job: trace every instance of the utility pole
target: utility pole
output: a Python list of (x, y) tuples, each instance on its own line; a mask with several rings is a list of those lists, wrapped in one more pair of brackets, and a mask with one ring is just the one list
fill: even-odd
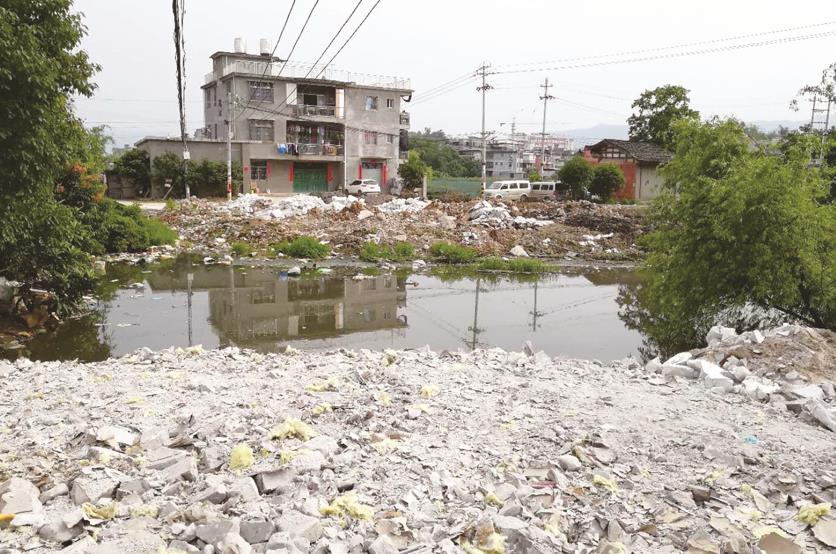
[(544, 171), (545, 163), (546, 139), (546, 128), (547, 108), (547, 104), (550, 99), (554, 99), (554, 96), (548, 94), (550, 86), (548, 78), (546, 78), (544, 84), (539, 87), (544, 88), (544, 95), (539, 98), (544, 101), (542, 134), (541, 138), (542, 142), (541, 147), (541, 163), (540, 170), (541, 176)]
[(227, 192), (228, 200), (232, 200), (232, 164), (231, 141), (233, 132), (232, 129), (232, 123), (234, 120), (231, 89), (227, 93), (227, 143)]
[(485, 126), (486, 92), (492, 88), (486, 81), (488, 65), (484, 62), (477, 72), (482, 78), (482, 85), (476, 89), (482, 93), (482, 106), (481, 137), (482, 141), (481, 162), (481, 192), (484, 193), (486, 186), (486, 140), (487, 136)]
[(190, 158), (186, 137), (185, 118), (185, 101), (184, 103), (185, 89), (184, 80), (185, 76), (184, 53), (184, 41), (182, 33), (182, 20), (184, 14), (179, 5), (179, 0), (173, 0), (172, 5), (174, 20), (174, 33), (175, 53), (177, 68), (176, 72), (177, 80), (179, 112), (181, 138), (183, 150), (182, 159), (182, 176), (184, 184), (186, 200), (190, 199), (190, 190), (187, 178), (187, 172), (188, 162)]
[(477, 338), (479, 333), (485, 330), (478, 327), (478, 314), (479, 298), (481, 277), (477, 276), (476, 283), (476, 288), (474, 312), (474, 316), (473, 325), (468, 327), (468, 329), (472, 334), (470, 345), (471, 350), (475, 350), (477, 346), (478, 342)]
[(537, 306), (538, 304), (538, 288), (539, 278), (534, 283), (534, 307), (533, 311), (529, 312), (533, 319), (532, 322), (532, 331), (535, 333), (538, 327), (537, 318), (545, 314), (542, 312), (538, 312)]

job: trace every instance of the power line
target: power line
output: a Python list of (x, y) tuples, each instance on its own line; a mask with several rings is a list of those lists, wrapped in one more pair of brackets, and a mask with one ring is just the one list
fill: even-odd
[(669, 59), (743, 49), (822, 38), (836, 35), (836, 30), (827, 32), (796, 36), (770, 40), (712, 48), (641, 57), (620, 59), (569, 65), (524, 69), (497, 71), (498, 74), (508, 74), (563, 70), (635, 63), (663, 59)]
[(351, 34), (346, 40), (343, 44), (314, 78), (318, 78), (333, 61), (342, 51), (347, 45), (355, 35), (379, 4), (381, 0), (377, 0), (375, 3), (366, 15), (360, 22)]
[(465, 80), (460, 83), (450, 86), (445, 89), (442, 89), (430, 95), (422, 97), (411, 103), (413, 106), (422, 104), (436, 99), (449, 93), (471, 84), (477, 80), (477, 75), (474, 73)]
[(316, 0), (308, 14), (306, 19), (296, 39), (293, 44), (289, 53), (279, 71), (277, 77), (280, 76), (286, 66), (292, 55), (298, 43), (303, 35), (306, 28), (312, 16), (312, 15), (320, 0)]
[(733, 41), (769, 35), (834, 25), (836, 21), (829, 21), (825, 22), (781, 29), (707, 40), (658, 47), (654, 47), (632, 51), (603, 54), (543, 61), (537, 62), (529, 62), (510, 64), (500, 64), (495, 67), (517, 67), (546, 64), (591, 60), (611, 57), (632, 55), (658, 51), (677, 49), (716, 43)]
[(314, 63), (312, 65), (311, 70), (309, 70), (308, 75), (324, 56), (328, 50), (333, 44), (355, 13), (362, 3), (363, 0), (359, 0), (351, 12), (341, 25), (337, 32)]
[[(263, 80), (269, 68), (279, 44), (282, 38), (293, 10), (295, 6), (296, 0), (293, 0), (289, 9), (277, 40), (275, 43), (270, 55), (270, 60), (266, 63), (260, 79)], [(235, 121), (251, 107), (252, 98), (248, 98), (244, 109), (232, 119)]]

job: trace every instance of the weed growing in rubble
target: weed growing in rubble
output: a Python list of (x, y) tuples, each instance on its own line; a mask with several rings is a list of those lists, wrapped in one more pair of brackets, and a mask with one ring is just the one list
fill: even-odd
[(478, 265), (478, 269), (488, 271), (502, 271), (506, 269), (506, 261), (499, 257), (495, 256), (490, 256), (492, 257), (487, 257), (481, 260)]
[(382, 260), (393, 261), (403, 261), (411, 259), (414, 253), (414, 246), (410, 243), (399, 241), (394, 246), (378, 244), (372, 241), (367, 241), (361, 249), (359, 256), (364, 261), (374, 262)]
[(251, 256), (253, 252), (253, 248), (249, 244), (242, 242), (234, 242), (231, 246), (231, 250), (233, 255), (237, 257), (246, 257)]
[(473, 262), (478, 253), (473, 249), (444, 241), (440, 241), (432, 245), (430, 249), (430, 254), (439, 261), (452, 264), (463, 264)]
[(311, 236), (303, 235), (290, 242), (286, 241), (271, 245), (271, 250), (275, 253), (281, 253), (294, 258), (301, 258), (318, 259), (323, 258), (329, 255), (331, 250), (329, 245), (321, 243), (317, 238)]

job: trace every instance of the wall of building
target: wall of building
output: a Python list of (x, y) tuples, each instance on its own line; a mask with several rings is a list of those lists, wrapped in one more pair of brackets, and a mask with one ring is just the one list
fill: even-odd
[[(399, 138), (401, 99), (398, 91), (357, 87), (346, 88), (345, 104), (347, 129), (346, 136), (347, 181), (362, 177), (362, 161), (380, 161), (385, 167), (381, 176), (382, 185), (396, 176), (399, 162)], [(366, 144), (363, 130), (377, 132), (377, 144)], [(366, 96), (376, 96), (378, 100), (377, 110), (366, 110)], [(387, 99), (393, 100), (393, 107), (386, 108)], [(387, 136), (391, 137), (392, 143), (388, 142)]]
[(636, 188), (637, 194), (636, 199), (640, 201), (649, 201), (658, 196), (661, 191), (664, 181), (658, 171), (658, 166), (654, 164), (649, 164), (643, 163), (638, 165), (638, 171)]

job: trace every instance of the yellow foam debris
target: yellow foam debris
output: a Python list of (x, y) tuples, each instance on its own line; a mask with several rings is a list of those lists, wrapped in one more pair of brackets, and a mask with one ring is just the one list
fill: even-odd
[(831, 503), (821, 503), (819, 504), (815, 504), (804, 506), (799, 509), (798, 513), (795, 517), (795, 519), (811, 526), (816, 525), (823, 516), (828, 515), (831, 511)]
[(619, 490), (617, 485), (614, 481), (602, 476), (598, 474), (594, 474), (592, 482), (594, 484), (602, 487), (613, 493), (615, 493)]
[(131, 510), (132, 517), (136, 518), (145, 517), (156, 518), (159, 513), (159, 508), (156, 506), (147, 504), (143, 504), (136, 507)]
[(127, 398), (126, 401), (127, 404), (136, 404), (143, 403), (145, 402), (145, 398), (141, 396), (137, 395), (132, 395)]
[(295, 418), (286, 418), (283, 423), (278, 426), (271, 431), (269, 437), (271, 439), (278, 439), (282, 440), (288, 438), (297, 438), (303, 441), (307, 441), (313, 436), (314, 432), (307, 424), (300, 420)]
[(7, 522), (13, 520), (16, 514), (12, 514), (0, 513), (0, 523)]
[(506, 550), (505, 543), (505, 538), (500, 534), (495, 532), (483, 538), (475, 545), (467, 541), (462, 541), (459, 546), (468, 554), (504, 554)]
[(313, 383), (306, 386), (304, 390), (311, 392), (319, 392), (334, 391), (338, 390), (339, 385), (337, 381), (334, 377), (330, 377), (323, 381), (317, 381)]
[(378, 402), (383, 406), (387, 406), (391, 405), (392, 401), (390, 396), (388, 393), (384, 392), (380, 392), (377, 398)]
[(758, 539), (770, 534), (775, 534), (781, 537), (789, 539), (790, 537), (784, 532), (780, 529), (776, 527), (770, 526), (763, 526), (756, 528), (752, 531), (754, 536)]
[(485, 504), (492, 505), (501, 508), (504, 506), (504, 502), (493, 492), (488, 492), (485, 496)]
[(82, 504), (82, 510), (89, 519), (110, 520), (116, 516), (116, 503), (111, 503), (105, 506), (100, 507), (88, 502)]
[(750, 496), (752, 496), (752, 492), (753, 490), (751, 486), (745, 483), (741, 485), (740, 489), (743, 494)]
[(423, 413), (429, 413), (430, 409), (430, 408), (427, 404), (421, 403), (416, 403), (412, 405), (412, 407)]
[(347, 516), (357, 520), (368, 521), (372, 519), (374, 515), (373, 509), (369, 506), (360, 504), (355, 493), (350, 492), (336, 498), (328, 505), (319, 509), (322, 516), (336, 516), (338, 517)]
[(196, 356), (201, 354), (204, 353), (204, 349), (203, 349), (202, 345), (194, 345), (196, 346), (192, 346), (185, 348), (185, 353), (192, 356)]
[(231, 450), (229, 464), (229, 469), (235, 471), (243, 470), (249, 468), (254, 462), (254, 457), (252, 448), (247, 443), (239, 443)]
[(425, 398), (431, 398), (438, 395), (440, 393), (440, 389), (439, 385), (435, 384), (426, 384), (421, 387), (420, 392), (421, 396)]
[(315, 406), (311, 411), (312, 415), (317, 416), (321, 415), (325, 413), (333, 411), (333, 406), (329, 403), (323, 403)]
[(758, 510), (751, 508), (747, 508), (743, 507), (738, 509), (742, 514), (747, 516), (753, 521), (759, 521), (764, 515)]
[(284, 450), (280, 451), (279, 455), (280, 461), (283, 465), (289, 463), (294, 459), (300, 456), (309, 454), (312, 452), (307, 449), (298, 449), (294, 450)]
[(399, 445), (399, 441), (388, 438), (385, 438), (381, 440), (376, 442), (372, 442), (371, 445), (379, 454), (386, 454), (398, 449)]
[(108, 464), (112, 461), (112, 457), (109, 453), (105, 452), (100, 452), (98, 458), (98, 462), (103, 465), (107, 465)]
[(544, 530), (549, 533), (555, 536), (561, 536), (562, 534), (560, 518), (559, 514), (553, 513), (545, 523), (544, 526)]
[(718, 480), (724, 477), (725, 474), (723, 470), (719, 469), (716, 469), (711, 472), (705, 477), (705, 481), (710, 484), (714, 484)]

